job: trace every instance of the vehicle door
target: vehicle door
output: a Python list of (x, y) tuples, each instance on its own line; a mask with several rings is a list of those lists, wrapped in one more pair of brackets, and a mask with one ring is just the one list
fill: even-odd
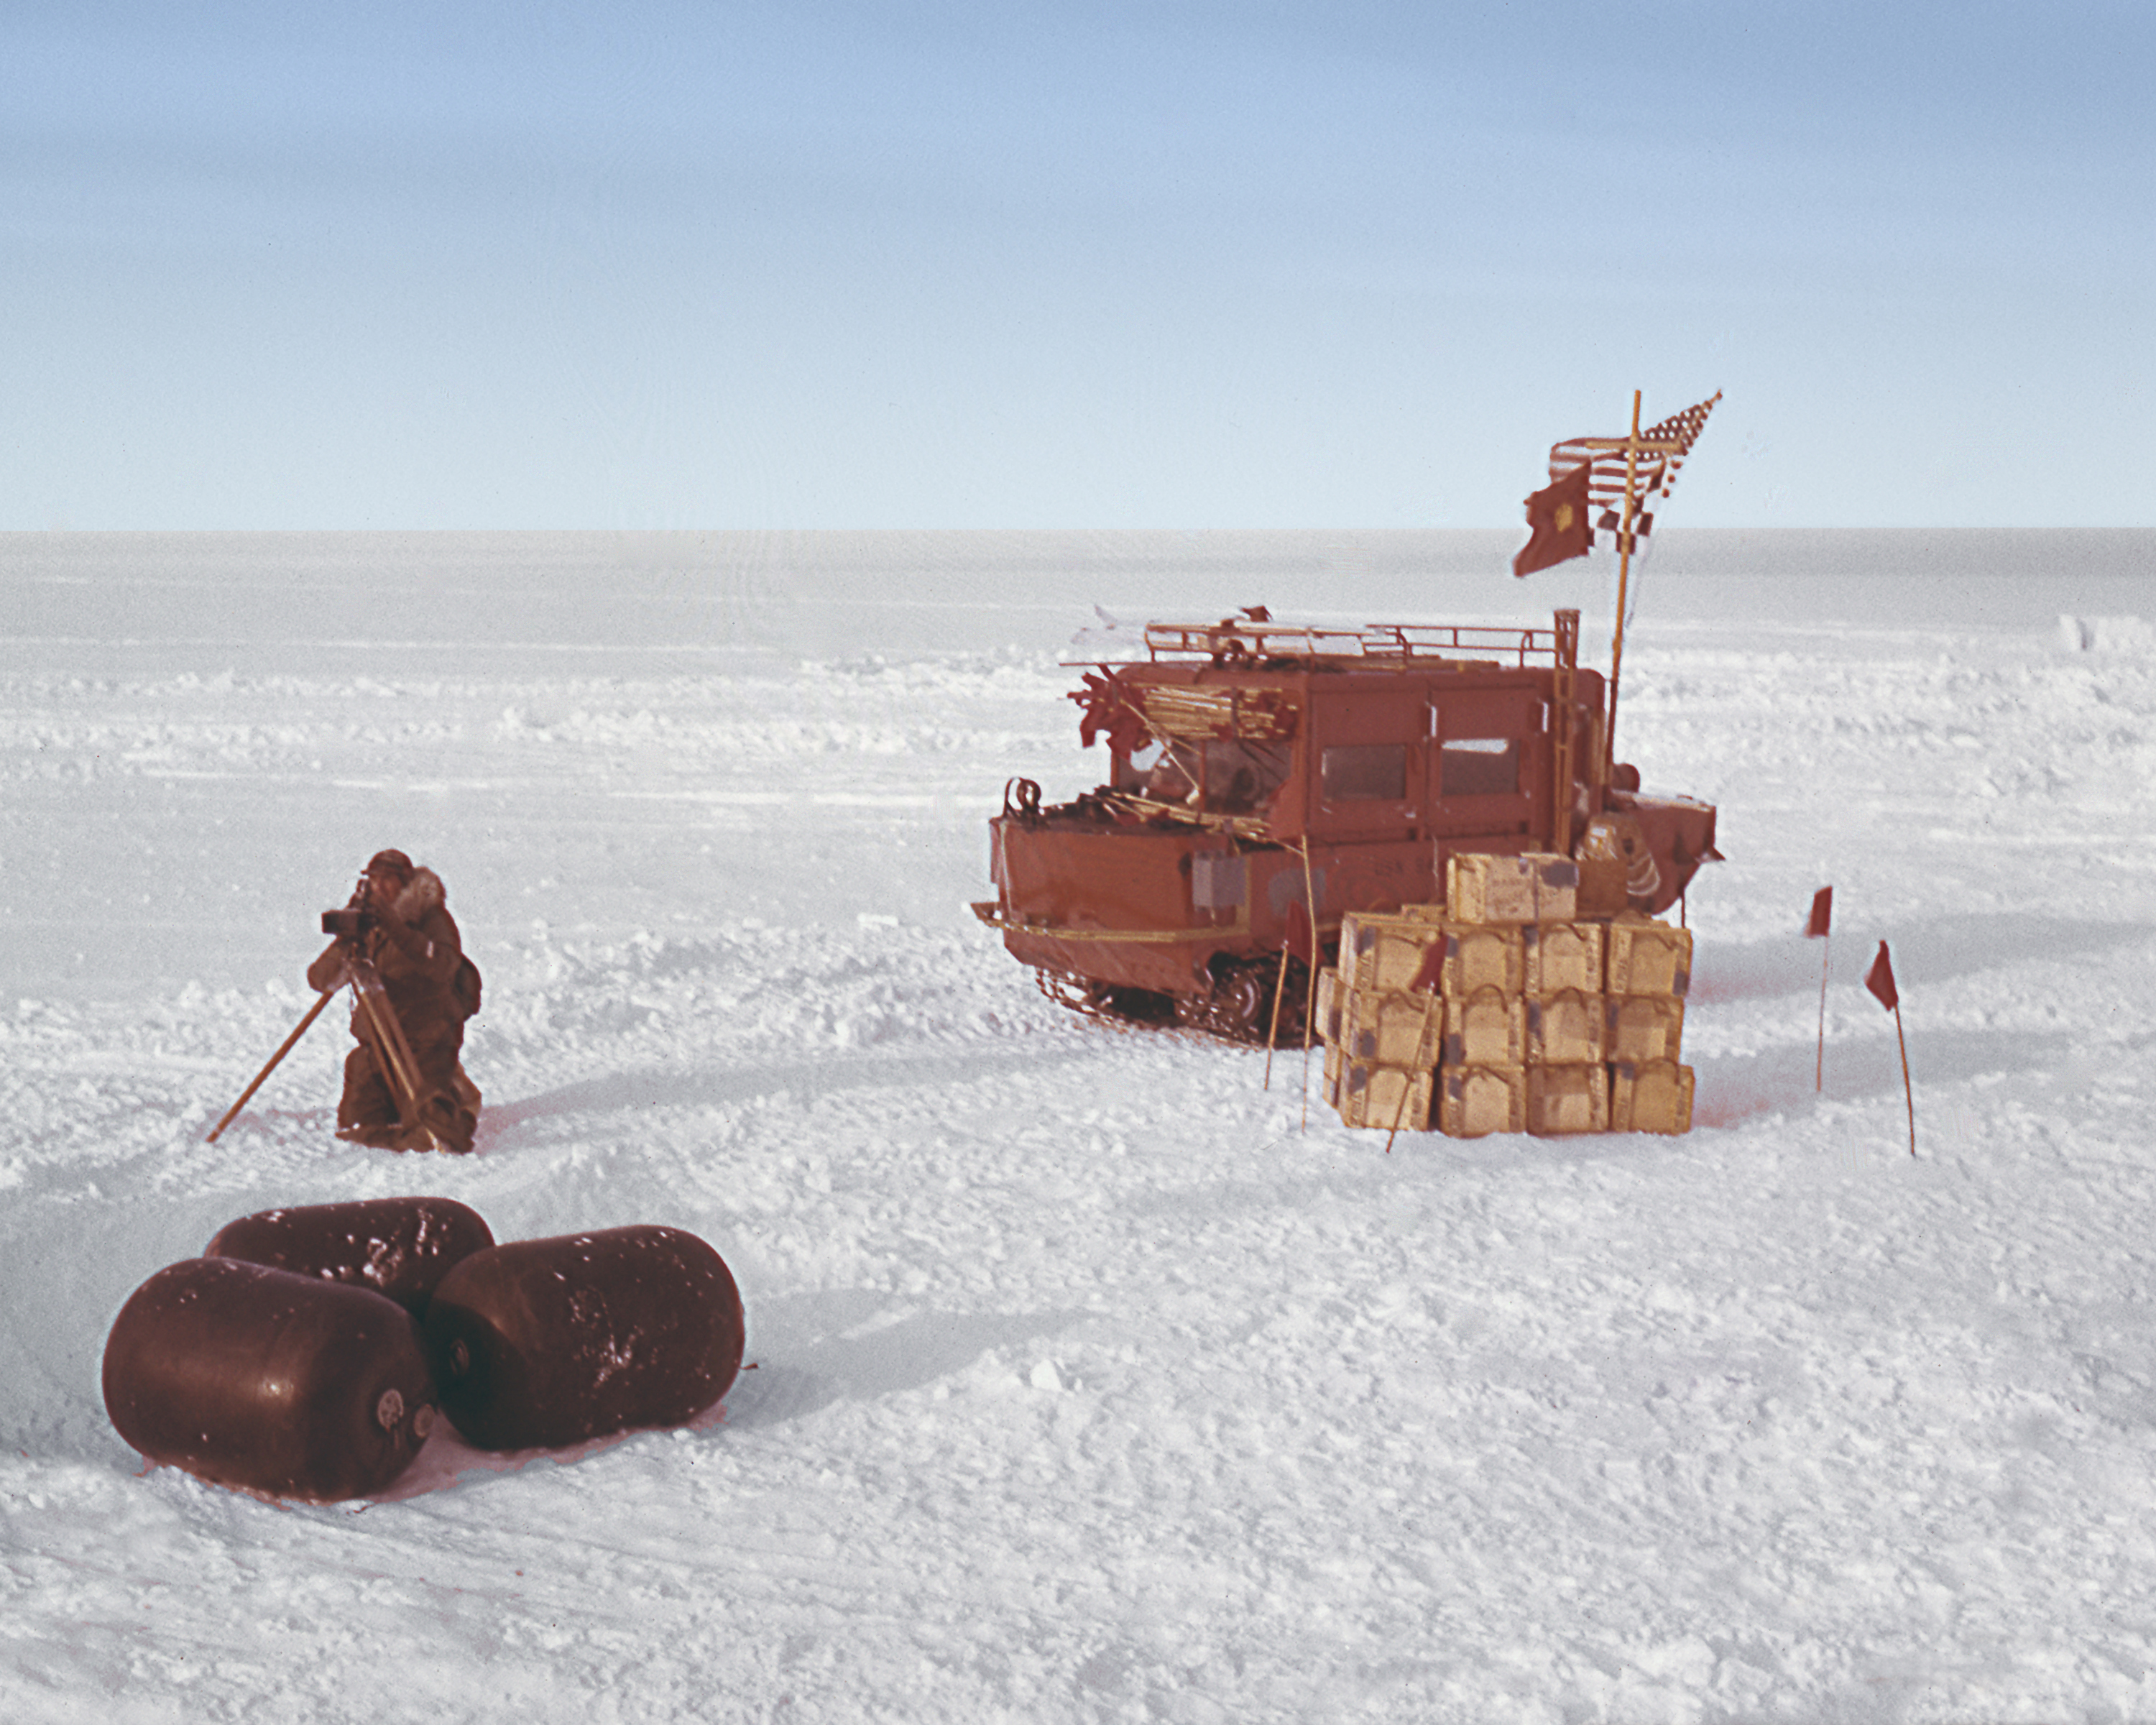
[(1421, 824), (1430, 770), (1426, 687), (1419, 681), (1373, 676), (1356, 680), (1361, 686), (1331, 686), (1314, 678), (1309, 703), (1310, 830), (1313, 835), (1332, 839), (1404, 839)]
[(1548, 706), (1532, 686), (1470, 688), (1439, 688), (1432, 699), (1429, 717), (1429, 829), (1435, 837), (1508, 837), (1536, 834), (1547, 829), (1550, 750), (1544, 721)]

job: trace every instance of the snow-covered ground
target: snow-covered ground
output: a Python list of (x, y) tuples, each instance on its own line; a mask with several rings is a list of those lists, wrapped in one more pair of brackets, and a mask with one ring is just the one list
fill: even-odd
[[(1905, 569), (1909, 541), (1671, 541), (1627, 646), (1620, 745), (1650, 784), (1717, 800), (1725, 853), (1691, 896), (1699, 1127), (1683, 1138), (1383, 1140), (1301, 1101), (1303, 1063), (1155, 1033), (1124, 1034), (1057, 1012), (962, 908), (985, 891), (983, 822), (1014, 773), (1063, 794), (1092, 784), (1058, 654), (1094, 614), (1214, 615), (1237, 602), (1384, 619), (1599, 603), (1594, 573), (1493, 581), (1517, 535), (13, 537), (0, 553), (0, 1717), (12, 1720), (1404, 1719), (2120, 1719), (2156, 1718), (2156, 679), (2153, 536), (1970, 536)], [(430, 1192), (473, 1204), (505, 1240), (646, 1220), (690, 1229), (718, 1247), (744, 1290), (754, 1368), (698, 1427), (528, 1458), (479, 1456), (443, 1433), (384, 1502), (280, 1507), (141, 1464), (106, 1421), (98, 1381), (105, 1334), (136, 1285), (259, 1208)], [(302, 1013), (317, 917), (383, 845), (436, 866), (488, 984), (465, 1059), (487, 1101), (474, 1158), (393, 1157), (331, 1137), (342, 1029), (319, 1024), (215, 1146), (203, 1135)], [(1901, 980), (1921, 1154), (1910, 1158), (1893, 1022), (1857, 984), (1881, 937)], [(1814, 889), (1836, 886), (1825, 1095), (1812, 1088), (1821, 947), (1799, 933)]]

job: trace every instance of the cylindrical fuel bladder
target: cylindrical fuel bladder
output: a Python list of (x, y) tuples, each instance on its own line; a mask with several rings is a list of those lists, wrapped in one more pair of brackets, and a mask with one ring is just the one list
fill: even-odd
[(440, 1279), (462, 1258), (495, 1244), (491, 1232), (479, 1214), (460, 1203), (439, 1197), (403, 1197), (273, 1209), (250, 1214), (228, 1224), (207, 1246), (204, 1255), (233, 1258), (370, 1289), (397, 1301), (419, 1319)]
[(468, 1442), (490, 1450), (555, 1447), (622, 1430), (681, 1424), (717, 1402), (739, 1370), (745, 1339), (742, 1302), (727, 1266), (711, 1246), (693, 1235), (664, 1226), (640, 1225), (499, 1245), (465, 1258), (439, 1285), (424, 1326), (447, 1414)]
[(121, 1437), (152, 1461), (176, 1466), (208, 1481), (285, 1497), (326, 1502), (378, 1491), (414, 1460), (434, 1423), (435, 1394), (424, 1346), (414, 1319), (401, 1305), (371, 1291), (225, 1257), (201, 1257), (172, 1265), (147, 1280), (125, 1304), (105, 1343), (102, 1382), (108, 1413)]

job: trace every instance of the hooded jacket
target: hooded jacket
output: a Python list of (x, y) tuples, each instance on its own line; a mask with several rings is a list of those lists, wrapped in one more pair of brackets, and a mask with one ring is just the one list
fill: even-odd
[[(358, 954), (374, 963), (408, 1042), (418, 1052), (426, 1045), (452, 1038), (460, 1043), (464, 1014), (453, 987), (462, 957), (459, 930), (445, 907), (445, 890), (437, 874), (420, 866), (399, 894), (389, 912), (378, 916), (372, 928), (357, 942)], [(349, 953), (346, 942), (334, 941), (309, 967), (307, 982), (318, 991), (336, 987), (344, 980)], [(351, 1023), (354, 1036), (371, 1044), (371, 1028), (356, 1007)]]

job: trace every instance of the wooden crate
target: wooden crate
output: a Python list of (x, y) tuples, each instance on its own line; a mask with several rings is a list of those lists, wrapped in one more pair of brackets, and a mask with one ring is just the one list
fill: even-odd
[(1524, 1014), (1527, 1033), (1526, 1065), (1601, 1065), (1605, 1060), (1606, 1014), (1602, 994), (1564, 988), (1549, 994), (1527, 997)]
[(1341, 998), (1339, 1045), (1348, 1059), (1404, 1067), (1435, 1066), (1445, 1022), (1444, 1004), (1436, 995), (1421, 992), (1384, 993), (1358, 989), (1345, 992)]
[(1671, 1059), (1616, 1062), (1610, 1063), (1610, 1131), (1681, 1135), (1691, 1128), (1695, 1083), (1693, 1070)]
[(1524, 1063), (1527, 1046), (1526, 1016), (1522, 997), (1486, 986), (1466, 996), (1446, 996), (1444, 1001), (1442, 1060), (1446, 1065), (1516, 1067)]
[(1522, 931), (1515, 926), (1442, 924), (1443, 952), (1439, 988), (1449, 998), (1467, 998), (1488, 987), (1514, 995), (1523, 991), (1524, 965)]
[(1607, 992), (1613, 996), (1637, 995), (1682, 998), (1688, 991), (1693, 942), (1689, 931), (1635, 913), (1629, 913), (1609, 924), (1607, 947)]
[(1397, 1123), (1400, 1130), (1424, 1131), (1429, 1130), (1435, 1074), (1430, 1069), (1411, 1072), (1398, 1068), (1343, 1059), (1331, 1100), (1346, 1125), (1390, 1131)]
[(1578, 866), (1570, 858), (1551, 853), (1530, 853), (1513, 857), (1462, 851), (1446, 859), (1446, 901), (1450, 920), (1460, 922), (1522, 924), (1540, 922), (1570, 922), (1577, 916)]
[(1438, 1075), (1439, 1130), (1448, 1136), (1464, 1137), (1523, 1132), (1526, 1127), (1526, 1069), (1518, 1065), (1460, 1065), (1441, 1067)]
[(1549, 922), (1521, 928), (1523, 954), (1522, 992), (1531, 995), (1548, 994), (1567, 989), (1599, 994), (1604, 987), (1605, 926), (1592, 922)]
[(1611, 1061), (1676, 1060), (1680, 1059), (1685, 1001), (1674, 996), (1630, 995), (1606, 997), (1605, 1058)]
[(1351, 989), (1377, 993), (1401, 993), (1410, 990), (1433, 944), (1442, 938), (1440, 925), (1389, 913), (1349, 912), (1342, 920), (1338, 961), (1343, 983)]
[(1537, 1136), (1607, 1132), (1610, 1127), (1610, 1076), (1607, 1065), (1579, 1064), (1530, 1066), (1525, 1069), (1527, 1095), (1527, 1131)]

